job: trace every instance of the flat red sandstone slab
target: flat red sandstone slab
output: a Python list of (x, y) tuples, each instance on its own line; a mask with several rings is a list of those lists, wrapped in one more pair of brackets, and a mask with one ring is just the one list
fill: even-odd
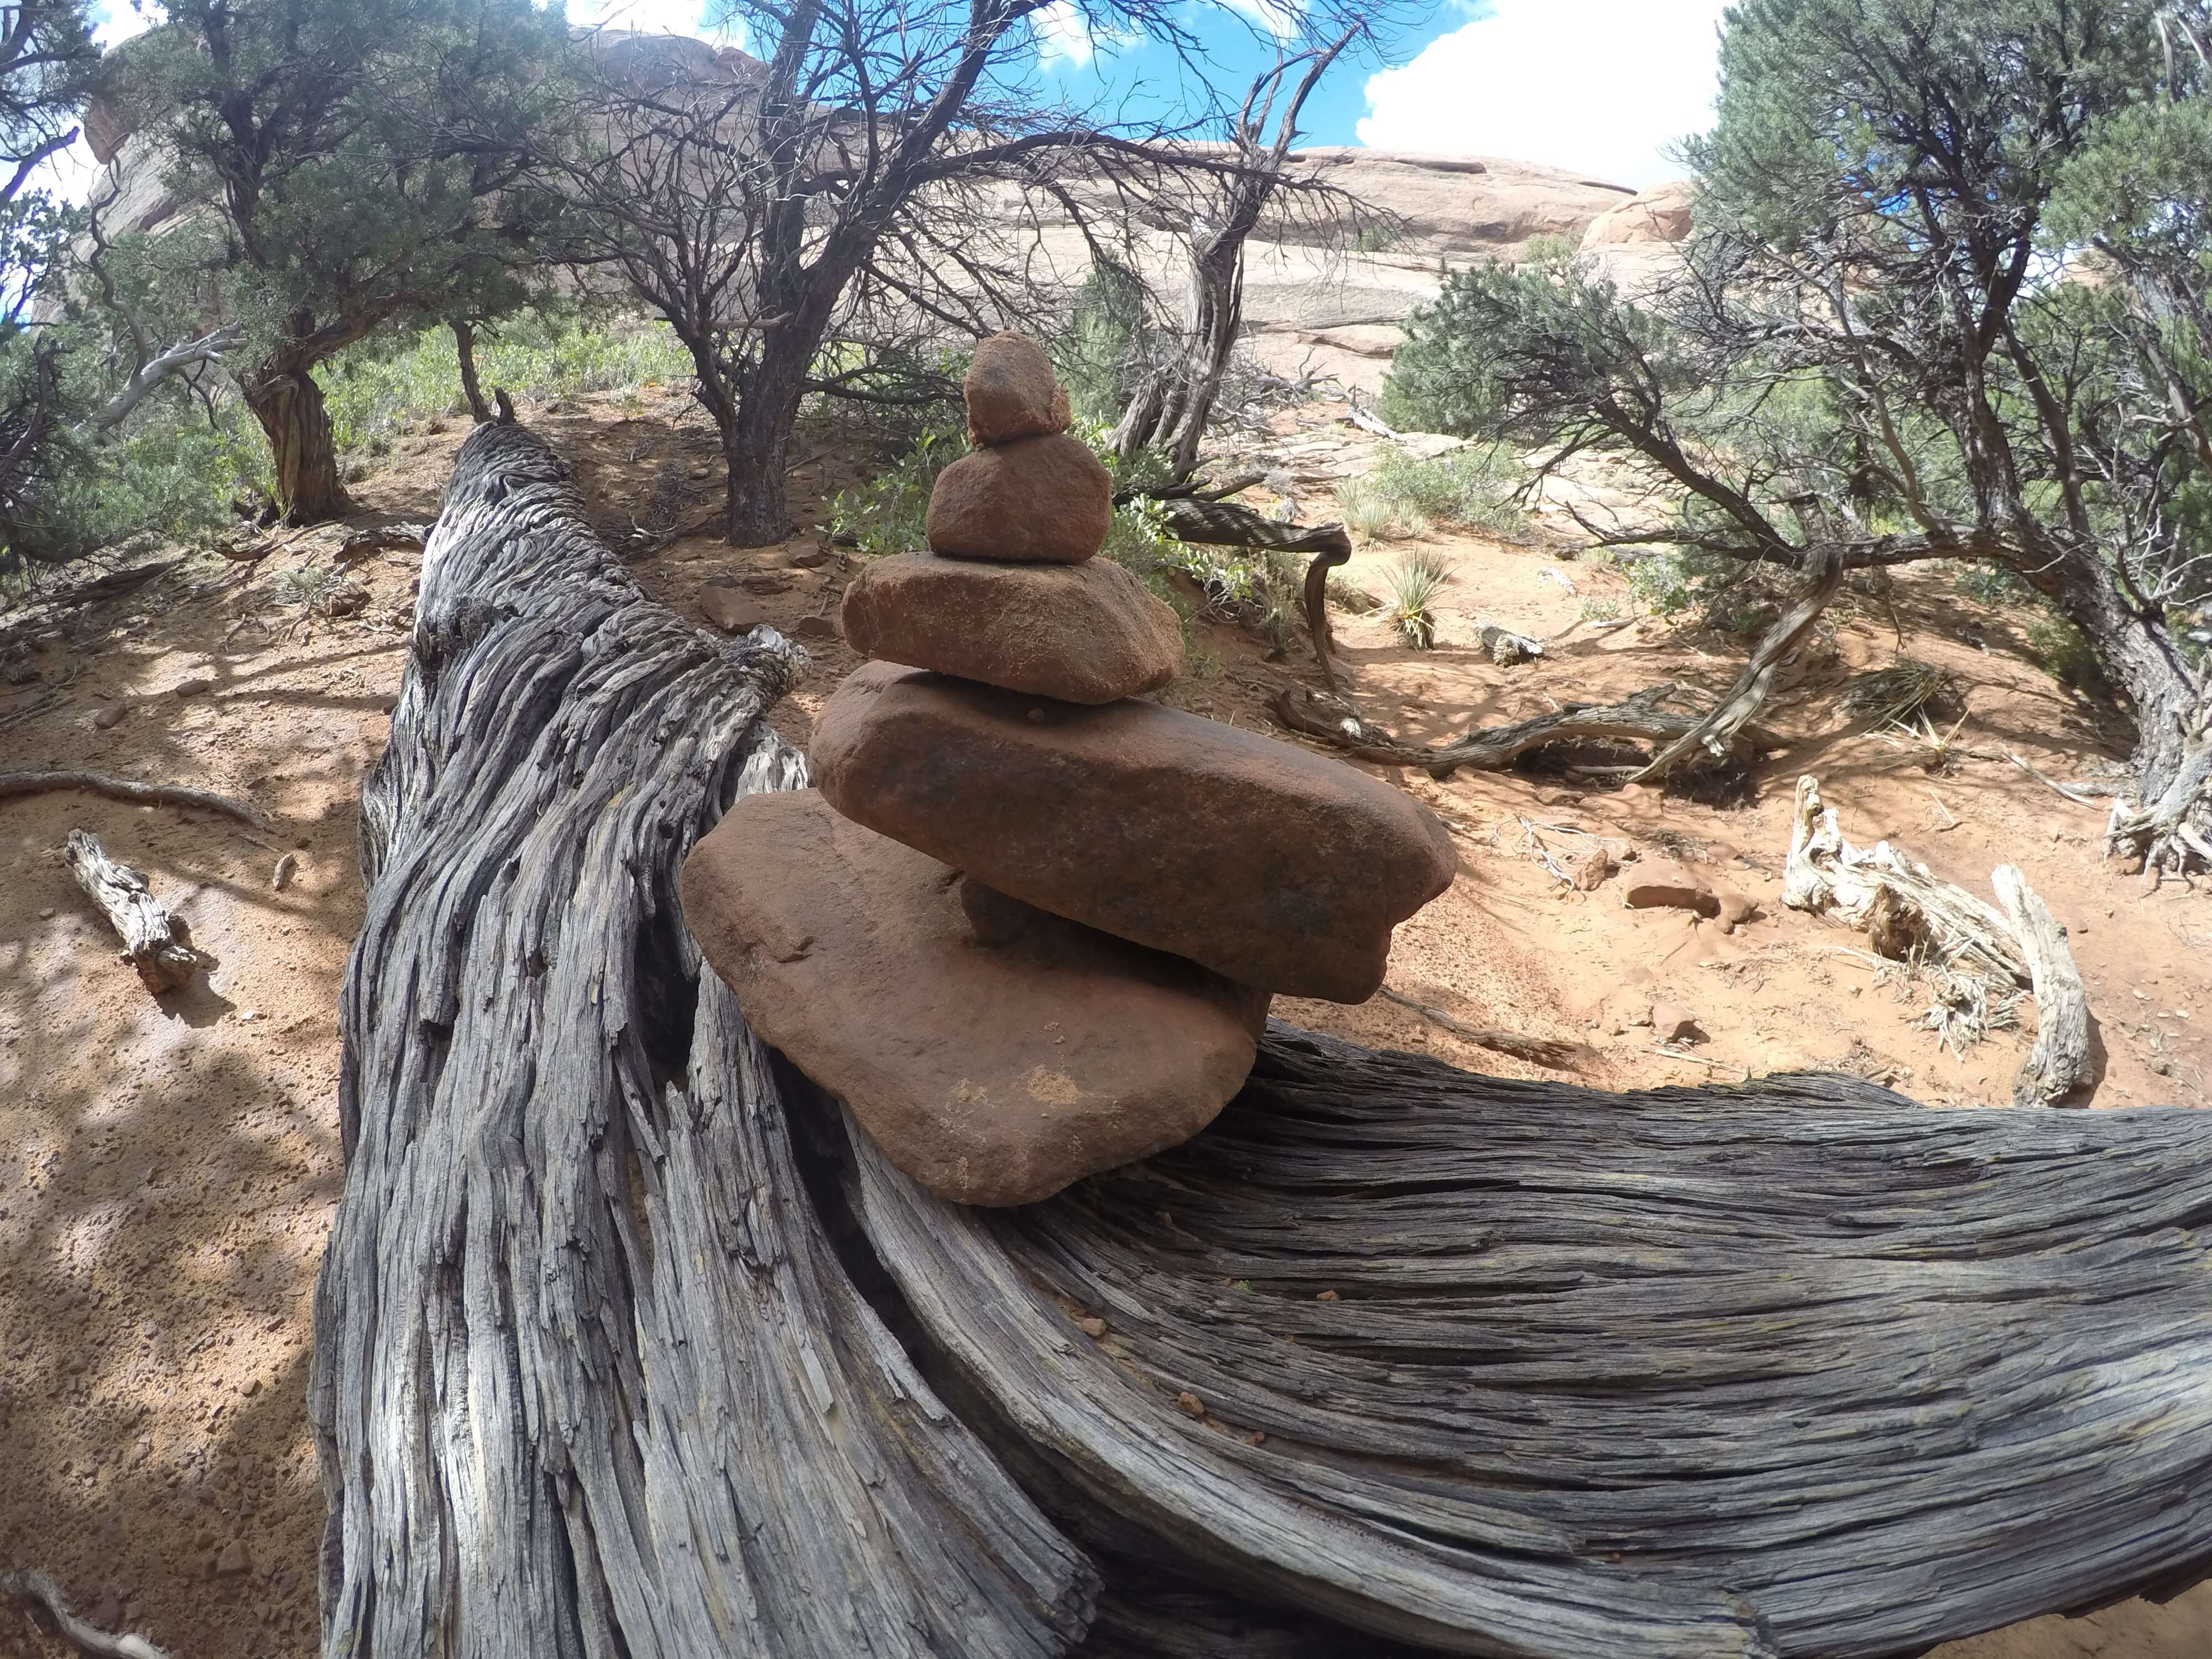
[(1413, 798), (1345, 764), (1228, 726), (1139, 701), (1082, 708), (880, 663), (853, 673), (828, 702), (817, 722), (811, 756), (818, 787), (838, 811), (1030, 903), (1127, 939), (1193, 959), (1227, 977), (1279, 993), (1357, 1003), (1371, 995), (1383, 979), (1394, 926), (1449, 886), (1456, 860), (1445, 828)]
[(1268, 998), (1181, 960), (1002, 901), (988, 906), (983, 945), (962, 904), (956, 871), (837, 816), (816, 790), (746, 796), (695, 849), (683, 870), (684, 921), (756, 1032), (848, 1106), (893, 1164), (937, 1194), (959, 1202), (1000, 1206), (1034, 1202), (1086, 1176), (1177, 1145), (1206, 1126), (1241, 1086), (1252, 1065)]

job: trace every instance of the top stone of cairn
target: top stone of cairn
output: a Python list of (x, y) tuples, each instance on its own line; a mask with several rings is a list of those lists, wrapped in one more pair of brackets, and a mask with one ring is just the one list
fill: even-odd
[(976, 447), (995, 447), (1023, 439), (1064, 433), (1073, 422), (1067, 393), (1057, 383), (1048, 356), (1032, 339), (1008, 330), (980, 341), (962, 385), (968, 411), (969, 442)]

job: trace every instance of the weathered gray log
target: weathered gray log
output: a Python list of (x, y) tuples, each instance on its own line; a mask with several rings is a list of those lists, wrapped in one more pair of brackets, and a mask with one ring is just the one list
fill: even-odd
[(70, 770), (0, 772), (0, 799), (64, 790), (82, 790), (140, 805), (167, 805), (215, 811), (260, 829), (270, 828), (268, 818), (251, 805), (221, 794), (179, 785), (149, 784), (81, 769)]
[(923, 1194), (854, 1138), (859, 1215), (935, 1352), (995, 1418), (994, 1444), (1043, 1462), (1063, 1486), (1060, 1516), (1092, 1547), (1153, 1553), (1261, 1599), (1447, 1651), (1527, 1656), (1895, 1656), (2029, 1615), (2183, 1586), (2212, 1567), (2212, 1118), (2173, 1108), (2077, 1115), (1936, 1112), (1848, 1077), (1806, 1077), (1627, 1096), (1468, 1075), (1421, 1057), (1375, 1054), (1275, 1025), (1249, 1090), (1197, 1140), (1019, 1212), (961, 1211)]
[(2041, 898), (2029, 888), (2018, 867), (2007, 864), (1992, 872), (1991, 883), (2020, 950), (2028, 963), (2038, 1012), (2038, 1033), (2030, 1054), (2015, 1075), (2014, 1102), (2022, 1107), (2057, 1106), (2087, 1079), (2090, 1062), (2088, 1010), (2085, 989), (2064, 933)]
[(428, 549), (414, 647), (388, 749), (362, 801), (368, 910), (341, 1007), (346, 1187), (318, 1291), (311, 1405), (328, 1497), (324, 1652), (347, 1656), (1050, 1656), (1116, 1659), (1394, 1659), (1416, 1650), (1560, 1659), (1905, 1655), (1946, 1637), (2191, 1579), (2212, 1560), (2211, 1118), (2186, 1113), (1937, 1113), (1844, 1078), (1627, 1097), (1495, 1079), (1273, 1029), (1246, 1094), (1188, 1146), (1015, 1212), (957, 1211), (906, 1183), (813, 1086), (759, 1048), (679, 925), (675, 872), (695, 838), (741, 792), (795, 785), (802, 766), (762, 720), (795, 654), (765, 630), (726, 646), (644, 602), (537, 441), (504, 422), (470, 436)]
[(79, 886), (101, 910), (124, 945), (124, 953), (149, 991), (158, 994), (177, 988), (189, 982), (203, 964), (202, 956), (191, 946), (181, 926), (154, 895), (142, 873), (110, 858), (97, 839), (82, 829), (72, 829), (65, 839), (65, 860)]
[(807, 1200), (763, 1056), (677, 921), (676, 872), (692, 842), (738, 793), (799, 782), (802, 762), (761, 719), (800, 659), (772, 632), (725, 645), (650, 604), (588, 528), (564, 468), (520, 427), (481, 425), (465, 443), (428, 550), (416, 633), (387, 751), (364, 790), (362, 854), (368, 905), (343, 991), (340, 1107), (348, 1177), (318, 1288), (310, 1403), (331, 1515), (323, 1560), (324, 1652), (331, 1656), (629, 1656), (629, 1659), (1060, 1654), (1088, 1625), (1095, 1575), (936, 1398), (849, 1279)]

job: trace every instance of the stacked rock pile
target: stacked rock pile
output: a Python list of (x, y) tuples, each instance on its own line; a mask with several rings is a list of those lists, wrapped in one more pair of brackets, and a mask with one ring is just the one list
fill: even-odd
[(744, 798), (692, 854), (683, 876), (687, 923), (757, 1032), (848, 1107), (896, 1165), (944, 1197), (980, 1204), (1018, 1204), (1188, 1139), (1211, 1121), (1248, 1076), (1273, 992), (1361, 1002), (1382, 984), (1393, 927), (1449, 885), (1455, 860), (1443, 826), (1410, 797), (1333, 760), (1138, 698), (1170, 682), (1182, 660), (1179, 620), (1123, 568), (1097, 557), (1112, 512), (1107, 473), (1067, 428), (1068, 404), (1038, 346), (1012, 333), (984, 341), (964, 384), (974, 450), (940, 475), (926, 521), (931, 551), (883, 558), (853, 581), (843, 600), (843, 634), (871, 662), (840, 686), (818, 718), (811, 757), (817, 788)]

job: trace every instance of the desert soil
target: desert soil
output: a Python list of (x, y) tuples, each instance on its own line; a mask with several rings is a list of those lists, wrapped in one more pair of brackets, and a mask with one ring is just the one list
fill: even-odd
[[(192, 558), (131, 593), (82, 605), (0, 693), (0, 769), (79, 767), (219, 790), (262, 809), (268, 834), (208, 814), (61, 792), (0, 802), (0, 1570), (43, 1567), (96, 1623), (139, 1631), (180, 1659), (254, 1659), (313, 1650), (321, 1503), (304, 1407), (313, 1276), (339, 1184), (334, 1004), (362, 904), (355, 846), (357, 786), (384, 742), (402, 668), (419, 552), (372, 553), (352, 571), (367, 602), (338, 619), (297, 604), (300, 569), (332, 565), (341, 527), (299, 534), (252, 565)], [(2125, 751), (2110, 708), (2058, 686), (2029, 656), (2015, 617), (1966, 602), (1947, 580), (1907, 579), (1837, 607), (1833, 640), (1774, 708), (1778, 750), (1735, 795), (1706, 802), (1524, 775), (1392, 777), (1449, 823), (1462, 858), (1452, 890), (1399, 930), (1389, 984), (1455, 1019), (1583, 1044), (1582, 1079), (1609, 1089), (1699, 1082), (1794, 1068), (1850, 1069), (1946, 1108), (2004, 1110), (2027, 1036), (2008, 1030), (1955, 1054), (1920, 1026), (1926, 988), (1888, 982), (1838, 929), (1780, 907), (1779, 880), (1796, 776), (1815, 774), (1854, 842), (1888, 839), (1948, 878), (1985, 893), (1991, 867), (2013, 861), (2069, 930), (2098, 1026), (2096, 1109), (2205, 1099), (2202, 1023), (2212, 1019), (2212, 899), (2178, 882), (2154, 890), (2098, 860), (2101, 810), (2066, 801), (2003, 757), (2008, 750), (2054, 779), (2089, 777)], [(1633, 609), (1620, 574), (1558, 549), (1440, 532), (1423, 541), (1450, 564), (1436, 649), (1407, 649), (1379, 615), (1335, 617), (1348, 683), (1368, 717), (1419, 741), (1670, 681), (1710, 693), (1733, 678), (1741, 646), (1668, 621), (1601, 629), (1583, 607)], [(582, 398), (525, 412), (574, 460), (596, 518), (611, 528), (711, 509), (713, 448), (697, 416), (673, 396)], [(833, 611), (850, 566), (812, 531), (813, 506), (872, 464), (825, 440), (796, 469), (801, 533), (782, 547), (738, 552), (700, 537), (675, 542), (635, 567), (648, 591), (694, 617), (708, 578), (744, 579), (769, 619), (788, 632)], [(59, 855), (75, 826), (145, 873), (216, 964), (193, 988), (155, 1000), (138, 983)], [(2202, 1659), (2212, 1651), (2212, 1584), (2161, 1607), (2132, 1601), (2081, 1620), (2045, 1619), (1939, 1650), (1948, 1659)], [(1835, 695), (1850, 677), (1906, 655), (1956, 675), (1967, 709), (1944, 757), (1837, 714)], [(1601, 842), (1617, 855), (1681, 859), (1760, 901), (1760, 915), (1732, 935), (1679, 911), (1625, 908), (1621, 877), (1584, 892), (1554, 872)], [(1211, 660), (1171, 694), (1192, 710), (1264, 731), (1276, 686), (1319, 681), (1302, 637), (1277, 659), (1231, 627), (1206, 629)], [(1370, 464), (1373, 442), (1317, 403), (1237, 443), (1287, 479), (1305, 518), (1328, 516), (1333, 485)], [(1358, 1007), (1282, 1000), (1280, 1017), (1378, 1046), (1425, 1049), (1473, 1070), (1537, 1074), (1381, 999)], [(356, 494), (380, 514), (428, 520), (462, 431), (457, 426), (414, 435)], [(856, 658), (814, 624), (811, 669), (774, 718), (794, 741)], [(1539, 661), (1496, 667), (1475, 639), (1490, 621), (1547, 641)], [(1354, 558), (1347, 579), (1379, 595), (1403, 544), (1377, 544)], [(1655, 1003), (1693, 1018), (1703, 1040), (1665, 1054), (1647, 1020)], [(65, 1650), (0, 1612), (0, 1654), (51, 1657)]]

